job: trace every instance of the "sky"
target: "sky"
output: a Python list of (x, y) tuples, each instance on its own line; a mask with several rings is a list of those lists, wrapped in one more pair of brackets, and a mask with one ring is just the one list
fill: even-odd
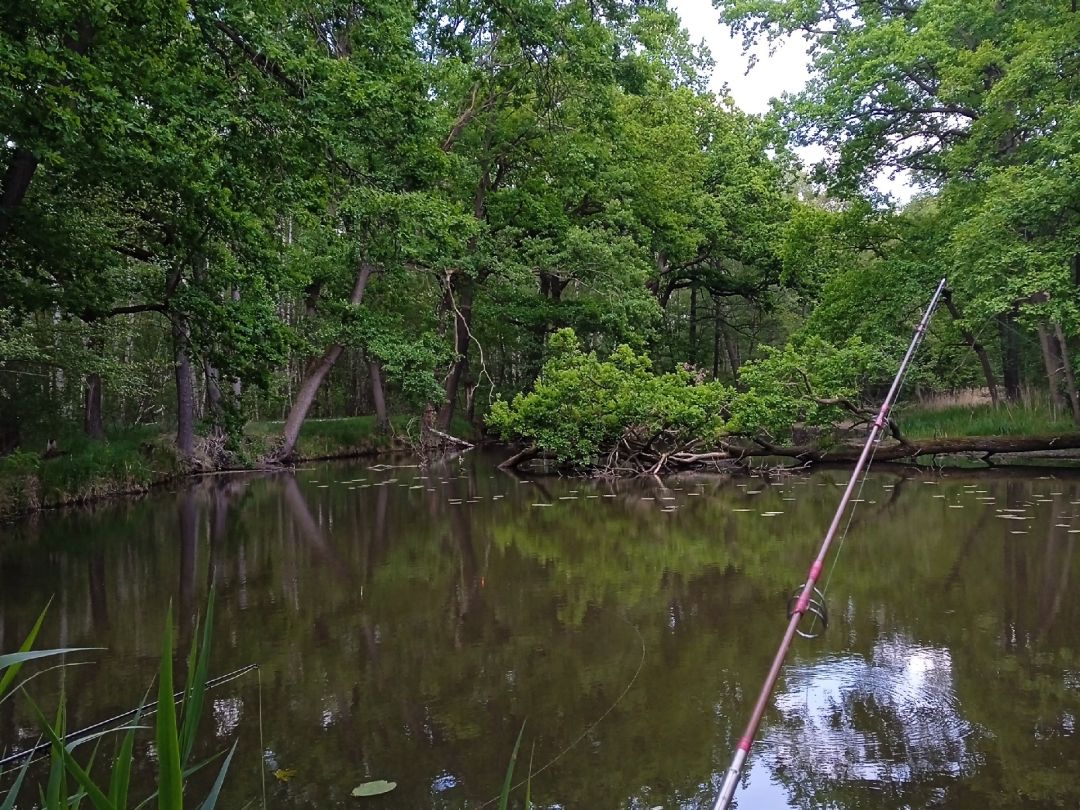
[[(764, 42), (751, 52), (758, 58), (756, 64), (747, 72), (751, 54), (743, 54), (741, 37), (732, 38), (728, 27), (719, 22), (719, 14), (708, 0), (671, 0), (671, 6), (679, 15), (693, 42), (705, 41), (716, 64), (710, 87), (717, 94), (724, 92), (724, 84), (738, 107), (748, 112), (760, 114), (768, 110), (771, 99), (785, 92), (797, 92), (803, 88), (809, 76), (807, 42), (797, 36), (775, 43), (773, 53)], [(902, 176), (894, 180), (882, 175), (875, 183), (878, 188), (895, 196), (902, 202), (908, 201), (915, 192)], [(825, 156), (824, 147), (798, 147), (795, 151), (808, 166)]]
[(672, 5), (679, 15), (693, 42), (705, 41), (716, 63), (711, 85), (713, 92), (721, 93), (726, 82), (730, 94), (741, 109), (753, 113), (764, 113), (768, 109), (770, 99), (786, 91), (799, 91), (808, 79), (808, 60), (804, 41), (799, 38), (787, 39), (771, 56), (765, 44), (755, 49), (758, 64), (746, 75), (750, 54), (743, 55), (741, 37), (731, 38), (729, 28), (718, 21), (718, 13), (708, 0), (673, 0)]

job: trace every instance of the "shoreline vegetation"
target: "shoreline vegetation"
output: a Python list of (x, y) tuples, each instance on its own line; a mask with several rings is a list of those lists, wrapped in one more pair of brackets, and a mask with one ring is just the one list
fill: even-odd
[[(831, 0), (714, 0), (714, 10), (747, 52), (797, 33), (808, 38), (808, 83), (759, 116), (712, 89), (718, 64), (668, 3), (612, 1), (331, 4), (223, 0), (221, 4), (104, 3), (91, 15), (80, 2), (23, 3), (3, 20), (5, 128), (0, 153), (0, 496), (16, 510), (141, 489), (192, 471), (245, 468), (382, 451), (384, 441), (337, 418), (367, 413), (390, 436), (404, 417), (428, 455), (464, 421), (530, 455), (553, 458), (561, 474), (630, 476), (737, 463), (752, 454), (839, 461), (885, 392), (920, 313), (943, 277), (948, 285), (907, 379), (909, 401), (976, 391), (998, 409), (1045, 408), (1054, 417), (1005, 434), (986, 415), (920, 440), (907, 424), (879, 458), (1060, 448), (1080, 431), (1080, 173), (1076, 3), (947, 1), (836, 6)], [(795, 146), (826, 146), (820, 163), (803, 163)], [(894, 194), (877, 185), (886, 174), (900, 181)]]
[[(169, 435), (153, 426), (119, 432), (97, 442), (76, 435), (58, 442), (54, 455), (20, 452), (0, 459), (0, 518), (9, 519), (42, 510), (88, 504), (111, 498), (136, 496), (187, 477), (270, 469), (285, 470), (291, 467), (273, 462), (273, 442), (279, 434), (281, 422), (260, 422), (247, 425), (245, 447), (226, 456), (228, 462), (215, 464), (206, 459), (196, 467), (183, 465)], [(916, 464), (945, 455), (995, 466), (1018, 462), (1030, 466), (1059, 466), (1080, 463), (1080, 435), (1066, 418), (1056, 417), (1046, 406), (1000, 407), (978, 404), (941, 407), (909, 406), (899, 412), (905, 443), (890, 441), (877, 450), (876, 461)], [(416, 420), (394, 419), (389, 432), (379, 432), (375, 416), (307, 420), (292, 463), (369, 457), (414, 451), (408, 432), (416, 429)], [(785, 458), (806, 465), (850, 462), (859, 448), (854, 444), (808, 444), (741, 447), (729, 459), (696, 465), (700, 469), (726, 472), (735, 471), (740, 449), (742, 459)], [(511, 469), (546, 454), (522, 452), (511, 454), (502, 465)], [(474, 437), (472, 427), (460, 419), (454, 426), (454, 435)]]
[[(138, 495), (186, 477), (271, 469), (283, 470), (310, 461), (365, 457), (412, 450), (408, 432), (415, 429), (415, 420), (392, 420), (389, 431), (380, 431), (375, 416), (310, 420), (305, 423), (289, 466), (274, 462), (275, 441), (280, 437), (281, 422), (260, 422), (248, 424), (243, 444), (236, 450), (216, 453), (198, 452), (194, 464), (184, 464), (170, 434), (154, 425), (119, 431), (98, 441), (76, 435), (58, 440), (52, 453), (16, 452), (0, 459), (0, 519), (58, 507), (86, 504), (107, 498)], [(203, 451), (211, 442), (206, 440), (196, 444)]]

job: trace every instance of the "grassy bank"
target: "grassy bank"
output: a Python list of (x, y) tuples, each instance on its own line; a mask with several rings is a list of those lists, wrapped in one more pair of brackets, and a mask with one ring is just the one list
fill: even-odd
[(912, 439), (954, 438), (978, 436), (1049, 436), (1080, 431), (1067, 412), (1062, 411), (1054, 412), (1044, 405), (1025, 407), (1002, 405), (997, 408), (984, 404), (926, 408), (912, 406), (898, 412), (898, 422), (905, 435)]
[[(206, 457), (194, 471), (185, 467), (176, 454), (172, 435), (153, 425), (109, 434), (106, 440), (96, 442), (78, 434), (59, 437), (59, 455), (44, 459), (40, 452), (19, 452), (0, 458), (0, 518), (41, 509), (86, 502), (113, 495), (140, 493), (186, 474), (210, 471), (215, 468)], [(407, 443), (399, 437), (416, 431), (416, 420), (406, 416), (393, 420), (392, 434), (379, 433), (373, 415), (348, 418), (309, 420), (302, 429), (295, 453), (297, 461), (366, 456), (407, 448)], [(237, 452), (228, 454), (225, 468), (260, 467), (272, 453), (281, 431), (281, 422), (249, 423), (244, 441)], [(455, 435), (467, 435), (467, 425), (458, 422)]]

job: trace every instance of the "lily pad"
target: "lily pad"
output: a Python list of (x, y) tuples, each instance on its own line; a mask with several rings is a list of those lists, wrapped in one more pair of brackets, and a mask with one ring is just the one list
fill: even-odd
[(395, 789), (397, 785), (395, 781), (377, 780), (364, 783), (352, 790), (352, 796), (357, 797), (370, 797), (385, 794)]

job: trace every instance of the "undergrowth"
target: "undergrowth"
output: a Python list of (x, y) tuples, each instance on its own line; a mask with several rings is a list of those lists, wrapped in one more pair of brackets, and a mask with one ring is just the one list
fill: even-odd
[(948, 438), (976, 436), (1049, 436), (1080, 431), (1078, 427), (1065, 412), (1054, 412), (1046, 405), (1034, 405), (1029, 407), (1002, 405), (995, 408), (987, 404), (974, 405), (959, 405), (942, 408), (925, 409), (913, 406), (898, 413), (898, 421), (905, 434), (911, 439)]
[[(202, 437), (198, 443), (193, 469), (188, 470), (176, 454), (173, 434), (153, 425), (112, 432), (103, 440), (94, 440), (76, 432), (57, 436), (57, 455), (46, 458), (35, 443), (33, 451), (20, 450), (0, 458), (0, 517), (46, 508), (89, 501), (106, 496), (142, 492), (192, 471), (197, 472), (223, 468), (238, 469), (263, 467), (272, 457), (282, 429), (282, 422), (250, 422), (239, 445), (223, 453), (211, 437)], [(396, 449), (408, 449), (408, 439), (419, 433), (419, 419), (407, 415), (393, 418), (390, 432), (380, 433), (374, 416), (307, 420), (302, 429), (294, 456), (299, 460), (372, 455)], [(468, 421), (458, 418), (453, 422), (451, 433), (459, 437), (472, 435)]]

